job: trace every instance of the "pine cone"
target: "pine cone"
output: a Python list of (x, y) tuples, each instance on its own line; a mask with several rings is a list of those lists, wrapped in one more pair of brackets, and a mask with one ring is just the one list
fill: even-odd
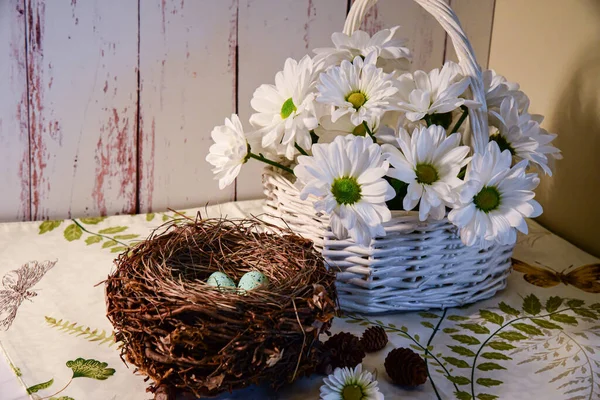
[(342, 332), (334, 335), (325, 342), (324, 347), (327, 354), (329, 363), (333, 369), (340, 367), (351, 367), (353, 368), (361, 362), (365, 356), (364, 350), (358, 337), (350, 333)]
[(386, 332), (382, 327), (378, 326), (372, 326), (366, 330), (363, 334), (361, 339), (361, 343), (363, 347), (366, 352), (373, 352), (378, 351), (384, 348), (388, 342), (388, 338)]
[(387, 373), (393, 382), (399, 385), (412, 387), (424, 384), (427, 379), (427, 373), (425, 361), (416, 353), (407, 348), (398, 348), (391, 351), (387, 356), (384, 363), (385, 368)]

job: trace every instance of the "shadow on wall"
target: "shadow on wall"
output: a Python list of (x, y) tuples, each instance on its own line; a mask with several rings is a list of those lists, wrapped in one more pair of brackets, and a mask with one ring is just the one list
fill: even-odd
[[(552, 117), (550, 132), (558, 132), (556, 144), (562, 151), (564, 159), (558, 161), (554, 177), (543, 177), (538, 193), (540, 202), (544, 205), (544, 213), (539, 219), (542, 224), (555, 233), (576, 244), (584, 250), (600, 258), (600, 255), (600, 149), (600, 37), (592, 39), (589, 46), (581, 54), (565, 77), (563, 90), (558, 98)], [(600, 24), (600, 1), (589, 1), (597, 16)]]

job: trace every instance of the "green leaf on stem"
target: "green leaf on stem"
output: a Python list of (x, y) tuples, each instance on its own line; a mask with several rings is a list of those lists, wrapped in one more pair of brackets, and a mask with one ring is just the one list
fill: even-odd
[(546, 311), (551, 312), (549, 313), (556, 311), (562, 305), (563, 299), (557, 296), (551, 296), (546, 302), (545, 309), (546, 307)]
[(541, 305), (540, 301), (537, 296), (533, 295), (535, 294), (531, 294), (527, 296), (526, 296), (523, 301), (523, 310), (527, 313), (532, 315), (536, 315), (540, 313), (541, 309)]
[(476, 324), (459, 324), (458, 326), (469, 330), (477, 334), (489, 334), (490, 332), (488, 328), (482, 325)]
[(498, 314), (488, 310), (480, 310), (480, 316), (484, 319), (490, 322), (498, 325), (502, 325), (504, 321), (504, 318)]

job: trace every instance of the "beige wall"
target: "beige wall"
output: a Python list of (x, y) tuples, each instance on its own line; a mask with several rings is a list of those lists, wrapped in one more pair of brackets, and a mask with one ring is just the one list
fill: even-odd
[(543, 225), (590, 253), (600, 257), (600, 130), (600, 0), (497, 0), (495, 12), (489, 65), (499, 73), (506, 76), (509, 80), (519, 82), (522, 89), (531, 99), (531, 111), (547, 116), (543, 126), (550, 131), (560, 134), (555, 142), (563, 152), (564, 159), (557, 162), (554, 178), (543, 178), (537, 193), (545, 211), (539, 220)]

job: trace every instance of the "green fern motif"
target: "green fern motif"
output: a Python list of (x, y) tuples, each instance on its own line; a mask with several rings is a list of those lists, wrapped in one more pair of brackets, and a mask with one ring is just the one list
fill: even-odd
[(68, 321), (58, 320), (52, 317), (45, 316), (46, 322), (51, 326), (69, 334), (69, 335), (84, 336), (85, 339), (91, 342), (99, 342), (99, 344), (103, 344), (108, 343), (109, 347), (115, 344), (115, 340), (114, 333), (107, 334), (105, 330), (100, 331), (97, 329), (92, 330), (90, 327), (86, 327), (73, 322)]

